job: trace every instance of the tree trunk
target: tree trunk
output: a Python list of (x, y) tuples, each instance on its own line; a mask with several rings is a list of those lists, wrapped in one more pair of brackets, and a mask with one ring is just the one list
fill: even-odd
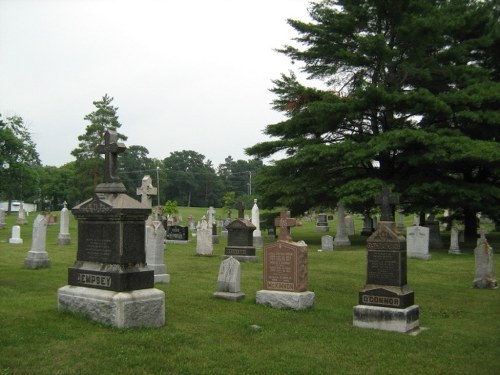
[(464, 209), (464, 226), (465, 226), (464, 230), (465, 240), (468, 242), (475, 242), (477, 238), (477, 234), (478, 224), (477, 220), (476, 213), (470, 209)]

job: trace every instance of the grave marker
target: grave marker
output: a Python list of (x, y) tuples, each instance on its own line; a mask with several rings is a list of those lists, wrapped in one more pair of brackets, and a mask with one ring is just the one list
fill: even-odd
[(224, 299), (232, 301), (238, 301), (244, 298), (245, 294), (241, 292), (240, 287), (240, 262), (232, 257), (230, 257), (222, 261), (219, 271), (217, 283), (217, 291), (213, 295), (214, 298)]
[(279, 227), (280, 229), (278, 240), (285, 241), (292, 241), (291, 232), (290, 228), (291, 228), (297, 225), (296, 219), (294, 218), (290, 218), (290, 212), (288, 211), (286, 212), (282, 212), (280, 213), (280, 217), (275, 219), (275, 227)]
[(66, 200), (63, 204), (63, 209), (61, 210), (60, 219), (60, 230), (57, 239), (57, 244), (60, 245), (67, 245), (71, 244), (71, 237), (69, 231), (69, 211), (66, 206), (67, 204)]
[(158, 188), (153, 186), (151, 177), (149, 175), (145, 175), (142, 180), (141, 186), (137, 188), (136, 193), (136, 194), (141, 196), (141, 203), (145, 205), (146, 207), (151, 208), (152, 208), (152, 200), (154, 195), (155, 197), (158, 193)]
[(48, 254), (46, 250), (46, 243), (47, 219), (42, 215), (38, 215), (33, 224), (32, 247), (24, 261), (24, 268), (38, 269), (39, 268), (51, 268), (51, 263), (48, 257)]

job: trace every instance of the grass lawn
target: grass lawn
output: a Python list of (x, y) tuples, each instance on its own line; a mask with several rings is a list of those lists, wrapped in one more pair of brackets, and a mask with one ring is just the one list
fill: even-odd
[[(9, 245), (10, 229), (15, 221), (15, 215), (7, 215), (7, 229), (0, 230), (0, 375), (15, 374), (398, 374), (500, 374), (500, 290), (478, 290), (470, 288), (474, 277), (474, 244), (462, 244), (463, 255), (448, 255), (446, 249), (431, 251), (432, 260), (408, 259), (408, 281), (420, 310), (420, 326), (424, 328), (418, 336), (357, 328), (352, 326), (352, 308), (357, 304), (358, 292), (364, 287), (366, 262), (365, 237), (351, 235), (352, 247), (338, 248), (333, 252), (319, 252), (321, 233), (315, 233), (313, 222), (304, 221), (304, 225), (293, 229), (294, 240), (305, 240), (309, 247), (309, 289), (317, 294), (314, 307), (307, 311), (278, 310), (255, 304), (255, 293), (262, 288), (262, 249), (257, 251), (261, 261), (257, 263), (241, 263), (241, 287), (246, 296), (240, 303), (213, 299), (221, 256), (227, 240), (223, 237), (215, 249), (215, 257), (195, 257), (195, 240), (187, 244), (166, 245), (165, 260), (171, 279), (170, 284), (155, 284), (165, 292), (166, 326), (155, 329), (131, 329), (121, 330), (100, 325), (83, 317), (57, 311), (57, 289), (67, 284), (67, 269), (76, 259), (76, 221), (71, 217), (72, 246), (56, 246), (59, 225), (49, 226), (47, 233), (47, 250), (53, 266), (49, 269), (31, 270), (23, 269), (23, 261), (31, 247), (32, 214), (27, 225), (22, 227), (23, 245)], [(180, 209), (185, 223), (190, 213), (199, 219), (206, 209)], [(500, 249), (500, 232), (487, 235), (493, 248)], [(356, 232), (361, 229), (361, 220), (357, 217)], [(449, 233), (444, 233), (444, 243), (449, 244)], [(330, 225), (330, 235), (334, 235), (336, 226)], [(225, 217), (222, 209), (217, 209), (217, 215)], [(274, 240), (265, 236), (266, 243)]]

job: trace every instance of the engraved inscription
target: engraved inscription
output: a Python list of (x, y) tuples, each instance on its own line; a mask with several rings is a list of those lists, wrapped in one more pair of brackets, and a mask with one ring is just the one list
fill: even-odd
[(90, 238), (86, 238), (84, 243), (86, 253), (88, 257), (95, 259), (107, 259), (111, 255), (112, 249), (111, 244), (112, 246), (112, 241), (109, 239)]
[(226, 248), (225, 253), (227, 255), (247, 255), (248, 251), (246, 249), (228, 248), (230, 247)]
[(387, 305), (395, 307), (399, 307), (400, 305), (400, 299), (398, 298), (380, 296), (364, 295), (362, 297), (362, 302), (368, 304), (383, 305)]
[(373, 251), (369, 251), (368, 254), (367, 279), (367, 284), (394, 285), (400, 285), (400, 254), (395, 252)]
[(80, 273), (77, 276), (77, 281), (82, 284), (94, 286), (111, 287), (111, 277), (109, 276), (104, 276), (92, 274)]
[(294, 291), (296, 280), (296, 256), (290, 252), (271, 251), (266, 254), (266, 287), (269, 289), (290, 291)]

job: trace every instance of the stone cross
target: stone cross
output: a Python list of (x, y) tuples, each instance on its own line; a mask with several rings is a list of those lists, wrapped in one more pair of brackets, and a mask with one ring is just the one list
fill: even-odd
[(117, 174), (118, 166), (117, 158), (118, 154), (123, 152), (126, 150), (126, 146), (122, 143), (118, 143), (118, 135), (115, 131), (107, 130), (104, 137), (105, 143), (98, 146), (97, 148), (97, 152), (105, 155), (105, 163), (103, 181), (104, 183), (108, 183), (119, 182), (121, 181)]
[(375, 198), (375, 203), (381, 205), (381, 210), (382, 212), (380, 220), (382, 221), (386, 221), (390, 222), (394, 221), (391, 205), (398, 204), (399, 200), (397, 196), (392, 195), (390, 188), (384, 187), (382, 191), (382, 195)]
[(290, 228), (296, 226), (296, 219), (294, 218), (290, 218), (290, 212), (281, 212), (280, 217), (275, 219), (275, 226), (280, 227), (279, 241), (280, 240), (287, 241), (291, 241), (292, 239), (290, 235)]
[(238, 218), (243, 219), (244, 219), (244, 209), (245, 207), (243, 202), (240, 202), (236, 207), (238, 210)]
[(486, 229), (482, 227), (476, 232), (480, 235), (480, 240), (486, 240), (486, 234), (488, 233)]
[(142, 182), (141, 186), (137, 189), (136, 193), (137, 195), (141, 195), (141, 203), (147, 205), (150, 209), (152, 206), (152, 197), (153, 195), (157, 195), (157, 187), (153, 187), (151, 178), (149, 175), (145, 175), (142, 180)]

